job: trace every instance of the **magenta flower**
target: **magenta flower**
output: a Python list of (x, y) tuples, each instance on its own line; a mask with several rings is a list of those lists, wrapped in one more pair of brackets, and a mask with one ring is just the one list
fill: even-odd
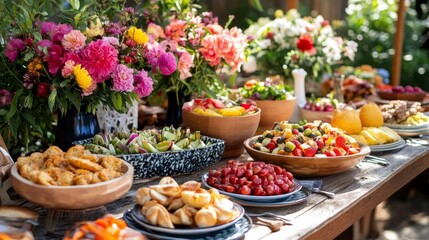
[(91, 42), (81, 53), (82, 64), (85, 69), (87, 69), (92, 78), (98, 83), (103, 82), (108, 78), (115, 69), (118, 64), (118, 51), (112, 46), (108, 43), (101, 40)]
[(102, 39), (102, 41), (106, 42), (113, 46), (119, 46), (119, 39), (115, 37), (109, 37), (103, 36)]
[(5, 89), (1, 89), (0, 92), (0, 108), (7, 105), (10, 105), (12, 101), (13, 95), (9, 91)]
[(121, 34), (128, 28), (126, 27), (125, 27), (118, 23), (108, 23), (105, 29), (106, 34), (110, 35), (114, 35), (117, 36)]
[(145, 47), (144, 56), (147, 60), (150, 65), (151, 65), (152, 69), (157, 69), (158, 65), (158, 58), (165, 52), (161, 46), (156, 42), (152, 42), (154, 43), (146, 43)]
[(46, 34), (50, 36), (55, 29), (56, 28), (56, 24), (53, 22), (43, 22), (41, 25), (40, 33), (43, 35), (45, 35)]
[(113, 90), (117, 91), (121, 91), (128, 92), (132, 91), (134, 87), (133, 84), (133, 69), (128, 68), (127, 66), (123, 64), (118, 64), (114, 72), (112, 73), (113, 85)]
[(165, 52), (159, 57), (158, 61), (158, 65), (160, 72), (164, 75), (170, 75), (175, 71), (177, 67), (176, 60), (173, 54), (169, 52), (170, 53), (165, 53)]
[(145, 97), (150, 95), (153, 90), (153, 79), (150, 77), (149, 77), (147, 72), (143, 70), (141, 71), (140, 71), (135, 75), (134, 76), (134, 91), (140, 98)]
[(48, 72), (54, 75), (61, 69), (62, 69), (63, 65), (62, 58), (63, 54), (63, 50), (61, 46), (59, 45), (54, 44), (50, 49), (48, 59)]
[(58, 24), (53, 31), (51, 35), (51, 41), (56, 44), (61, 44), (63, 38), (65, 34), (69, 33), (72, 29), (72, 26), (67, 24)]
[(12, 38), (6, 45), (5, 54), (11, 62), (14, 62), (17, 58), (20, 52), (24, 50), (26, 45), (25, 44), (21, 39), (16, 38)]
[(24, 81), (23, 82), (23, 86), (27, 89), (32, 89), (37, 83), (38, 85), (39, 79), (39, 75), (37, 73), (33, 72), (26, 72), (23, 77)]
[(36, 52), (38, 56), (45, 56), (44, 49), (46, 49), (45, 52), (48, 53), (48, 51), (52, 46), (53, 45), (51, 41), (49, 40), (44, 39), (36, 43), (34, 47)]

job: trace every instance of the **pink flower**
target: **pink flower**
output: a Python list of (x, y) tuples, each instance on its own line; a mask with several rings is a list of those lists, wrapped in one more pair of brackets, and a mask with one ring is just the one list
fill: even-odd
[(158, 65), (158, 58), (166, 51), (156, 42), (152, 43), (146, 43), (144, 49), (144, 56), (153, 69), (157, 69)]
[(205, 37), (202, 42), (202, 46), (199, 50), (203, 57), (208, 61), (211, 66), (218, 66), (221, 62), (221, 57), (222, 57), (221, 53), (218, 48), (218, 37), (215, 35), (210, 35), (206, 37)]
[(47, 34), (48, 35), (50, 36), (54, 30), (56, 26), (57, 25), (53, 22), (43, 22), (41, 25), (40, 33), (43, 35)]
[(158, 65), (160, 72), (164, 75), (170, 75), (176, 70), (177, 66), (175, 56), (170, 52), (166, 53), (165, 51), (159, 58), (158, 61)]
[(106, 42), (113, 46), (119, 46), (119, 42), (118, 38), (114, 37), (109, 37), (103, 36), (102, 39), (102, 41)]
[(64, 63), (70, 60), (74, 61), (75, 63), (75, 65), (80, 64), (81, 64), (82, 60), (80, 59), (79, 55), (75, 53), (68, 52), (64, 54), (63, 59), (62, 59)]
[(120, 25), (122, 24), (116, 23), (107, 23), (107, 27), (106, 25), (105, 30), (106, 34), (111, 35), (119, 36), (117, 35), (119, 35), (127, 29), (127, 27)]
[(112, 73), (113, 83), (113, 90), (116, 91), (121, 91), (128, 92), (132, 91), (134, 87), (133, 84), (133, 69), (128, 68), (127, 66), (123, 64), (118, 64), (114, 72)]
[[(43, 39), (35, 44), (35, 50), (38, 56), (43, 56), (48, 55), (48, 50), (52, 47), (52, 42), (49, 40)], [(44, 59), (45, 62), (48, 59)], [(46, 52), (47, 54), (45, 54)]]
[(62, 44), (64, 48), (65, 49), (72, 52), (76, 52), (84, 47), (85, 41), (86, 41), (86, 37), (79, 31), (77, 30), (73, 30), (66, 34), (65, 34), (62, 40)]
[(62, 70), (62, 76), (65, 78), (67, 78), (72, 74), (76, 63), (72, 60), (67, 60), (64, 65), (63, 69)]
[(220, 49), (224, 59), (231, 68), (231, 71), (234, 72), (238, 70), (244, 62), (245, 56), (245, 49), (247, 45), (247, 36), (242, 33), (241, 29), (235, 27), (228, 30), (224, 30), (222, 34), (223, 35), (219, 35), (218, 45), (219, 43), (218, 49)]
[(58, 24), (55, 28), (51, 33), (51, 41), (56, 44), (61, 44), (63, 38), (65, 34), (69, 33), (72, 29), (72, 26), (67, 24)]
[(24, 50), (26, 45), (25, 44), (21, 39), (16, 38), (12, 38), (6, 45), (5, 54), (11, 62), (14, 62), (17, 58), (20, 52)]
[(9, 91), (5, 89), (1, 89), (0, 92), (0, 108), (7, 105), (10, 105), (12, 101), (13, 95)]
[(141, 71), (140, 71), (135, 75), (134, 76), (134, 92), (141, 98), (145, 97), (150, 95), (150, 94), (153, 90), (153, 79), (150, 77), (149, 77), (147, 72), (143, 70)]
[(181, 20), (172, 20), (168, 26), (166, 26), (165, 33), (166, 37), (171, 39), (175, 41), (175, 42), (179, 42), (181, 39), (182, 38), (186, 36), (185, 30), (186, 26), (187, 26), (185, 21)]
[(165, 36), (164, 31), (162, 27), (153, 23), (149, 23), (148, 27), (147, 28), (147, 34), (148, 34), (150, 39), (154, 41), (155, 41), (159, 38), (165, 38)]
[(217, 24), (210, 24), (206, 26), (207, 30), (208, 30), (213, 34), (219, 34), (223, 31), (223, 27), (216, 23)]
[(185, 51), (181, 53), (177, 67), (180, 73), (180, 79), (182, 80), (192, 76), (191, 72), (190, 71), (191, 67), (193, 67), (193, 65), (194, 55), (193, 55), (186, 51)]
[(62, 68), (63, 64), (62, 60), (63, 50), (61, 46), (59, 45), (54, 44), (50, 49), (48, 57), (48, 72), (54, 75)]
[(201, 27), (194, 29), (194, 32), (188, 35), (189, 42), (194, 46), (198, 46), (200, 42), (202, 37), (205, 35), (206, 31)]
[(81, 53), (82, 64), (85, 69), (87, 69), (92, 78), (98, 83), (103, 82), (108, 78), (115, 69), (118, 64), (118, 51), (114, 47), (107, 43), (101, 40), (91, 42)]

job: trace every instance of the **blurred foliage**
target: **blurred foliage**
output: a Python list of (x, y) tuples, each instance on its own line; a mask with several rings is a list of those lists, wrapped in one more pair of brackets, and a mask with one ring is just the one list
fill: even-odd
[[(350, 0), (346, 12), (347, 16), (343, 25), (343, 29), (348, 39), (356, 41), (359, 45), (354, 64), (356, 66), (367, 64), (377, 68), (383, 68), (391, 71), (394, 52), (394, 37), (396, 29), (397, 13), (397, 0)], [(421, 49), (422, 43), (422, 34), (425, 27), (425, 21), (418, 19), (416, 12), (413, 8), (416, 1), (412, 0), (410, 5), (406, 12), (403, 51), (403, 59), (401, 69), (401, 85), (407, 85), (407, 84), (419, 86), (425, 90), (429, 90), (429, 55), (427, 50)]]

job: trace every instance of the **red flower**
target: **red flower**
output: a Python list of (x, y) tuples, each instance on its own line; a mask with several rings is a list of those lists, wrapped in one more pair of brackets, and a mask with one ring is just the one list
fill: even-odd
[(308, 52), (311, 56), (312, 55), (316, 54), (316, 50), (314, 47), (313, 42), (311, 36), (307, 35), (302, 35), (297, 41), (297, 47), (300, 51), (304, 52)]
[(47, 97), (50, 93), (50, 86), (49, 84), (45, 82), (41, 82), (38, 86), (37, 91), (37, 96), (42, 98)]

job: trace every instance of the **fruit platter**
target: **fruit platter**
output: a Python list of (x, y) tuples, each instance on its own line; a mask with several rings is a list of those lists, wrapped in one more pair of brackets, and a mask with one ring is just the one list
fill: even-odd
[(299, 123), (290, 123), (285, 121), (277, 124), (273, 130), (267, 130), (261, 135), (247, 139), (244, 143), (246, 149), (251, 157), (256, 160), (278, 165), (283, 167), (294, 174), (301, 176), (324, 176), (345, 171), (359, 163), (364, 157), (370, 153), (370, 149), (366, 145), (360, 144), (354, 139), (347, 135), (341, 130), (332, 126), (328, 123), (317, 121), (309, 123), (302, 121)]
[(134, 178), (149, 178), (159, 176), (164, 176), (181, 174), (196, 171), (211, 165), (219, 160), (224, 150), (224, 141), (222, 140), (200, 135), (200, 131), (191, 132), (190, 129), (167, 127), (162, 129), (151, 129), (126, 133), (122, 132), (109, 135), (97, 135), (93, 138), (76, 142), (76, 144), (83, 144), (85, 148), (95, 154), (99, 154), (103, 155), (107, 154), (114, 155), (130, 163), (135, 169)]
[(241, 206), (229, 200), (225, 195), (221, 194), (215, 189), (206, 190), (201, 187), (201, 183), (194, 181), (189, 181), (179, 185), (172, 177), (163, 177), (158, 184), (138, 189), (136, 193), (136, 205), (124, 214), (125, 221), (134, 228), (141, 231), (147, 231), (158, 236), (155, 238), (170, 238), (181, 237), (186, 238), (190, 236), (196, 238), (201, 235), (208, 236), (221, 233), (226, 239), (231, 233), (236, 234), (236, 231), (241, 231), (243, 235), (249, 228), (251, 221), (248, 217), (244, 215), (245, 211)]
[(206, 136), (224, 140), (225, 142), (225, 150), (222, 156), (223, 158), (232, 157), (236, 157), (242, 154), (244, 150), (242, 143), (244, 140), (254, 135), (257, 129), (261, 116), (261, 110), (257, 108), (254, 101), (250, 100), (241, 100), (233, 101), (225, 99), (219, 100), (221, 99), (203, 98), (205, 99), (195, 99), (184, 104), (182, 113), (183, 121), (183, 126), (190, 128), (193, 131), (199, 131)]
[(313, 97), (308, 99), (305, 105), (301, 108), (300, 109), (301, 114), (303, 118), (304, 119), (311, 122), (317, 120), (321, 120), (325, 122), (329, 122), (331, 121), (333, 110), (341, 106), (337, 99), (333, 98), (332, 94), (328, 97), (317, 98)]
[(404, 87), (405, 86), (392, 86), (386, 85), (382, 87), (384, 88), (378, 90), (377, 92), (378, 96), (382, 99), (389, 100), (403, 100), (421, 102), (425, 99), (427, 93), (423, 91), (420, 87), (415, 87), (408, 85)]

